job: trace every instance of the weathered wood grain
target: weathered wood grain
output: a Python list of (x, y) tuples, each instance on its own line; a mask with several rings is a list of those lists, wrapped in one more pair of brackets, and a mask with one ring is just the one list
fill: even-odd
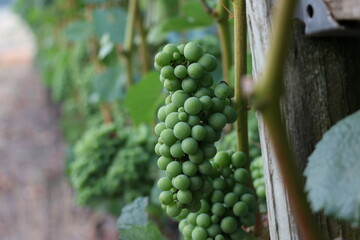
[[(304, 35), (304, 24), (294, 20), (293, 39), (289, 48), (289, 53), (284, 75), (284, 89), (286, 93), (282, 100), (282, 110), (289, 137), (294, 150), (299, 170), (303, 171), (307, 162), (307, 158), (313, 150), (317, 141), (321, 139), (324, 132), (339, 120), (360, 108), (360, 49), (360, 39), (354, 38), (309, 38)], [(269, 136), (264, 126), (260, 115), (259, 117), (259, 126), (264, 162), (267, 199), (271, 239), (292, 240), (303, 240), (297, 229), (275, 159)], [(253, 73), (255, 79), (259, 79), (265, 64), (267, 51), (270, 43), (271, 23), (270, 18), (272, 5), (270, 0), (247, 0), (247, 10), (249, 37), (250, 45), (253, 57)], [(318, 213), (317, 218), (320, 229), (325, 239), (333, 239), (337, 237), (348, 240), (360, 239), (360, 231), (352, 230), (348, 225), (324, 217)]]
[(326, 3), (335, 19), (340, 20), (360, 20), (360, 1), (358, 0), (324, 0), (325, 4)]

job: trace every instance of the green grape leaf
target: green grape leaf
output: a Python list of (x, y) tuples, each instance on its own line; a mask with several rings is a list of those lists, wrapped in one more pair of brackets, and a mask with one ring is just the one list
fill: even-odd
[[(122, 233), (124, 229), (130, 229), (134, 226), (144, 226), (148, 225), (148, 215), (147, 211), (148, 203), (148, 197), (138, 197), (131, 203), (122, 208), (121, 214), (117, 221), (117, 227)], [(138, 238), (133, 238), (136, 239)]]
[(101, 101), (110, 102), (121, 99), (124, 95), (124, 87), (125, 83), (124, 80), (121, 76), (121, 69), (118, 67), (111, 67), (107, 71), (96, 76), (93, 79), (92, 86), (93, 84), (93, 91), (91, 97), (90, 96), (92, 102), (96, 102)]
[(93, 18), (94, 30), (97, 37), (100, 38), (105, 34), (110, 34), (110, 40), (114, 43), (123, 43), (124, 40), (125, 28), (120, 26), (126, 26), (126, 13), (123, 9), (119, 8), (112, 8), (110, 9), (98, 9), (94, 10), (93, 14)]
[(84, 21), (73, 21), (75, 22), (71, 22), (63, 31), (63, 35), (70, 41), (75, 42), (81, 42), (87, 40), (87, 39), (92, 32), (93, 30), (91, 24), (88, 23)]
[(204, 8), (200, 1), (188, 1), (190, 2), (185, 2), (185, 4), (183, 4), (180, 10), (184, 15), (187, 18), (191, 21), (192, 19), (198, 23), (201, 23), (205, 25), (210, 25), (213, 23), (213, 19), (209, 14), (204, 11)]
[(129, 111), (129, 113), (136, 124), (145, 123), (150, 123), (154, 121), (155, 115), (156, 110), (159, 104), (163, 97), (161, 93), (162, 86), (159, 80), (159, 73), (154, 71), (146, 73), (138, 83), (130, 87), (127, 92), (125, 99), (125, 105)]
[(306, 182), (306, 188), (313, 211), (318, 211), (323, 210), (326, 215), (333, 216), (337, 218), (350, 221), (354, 224), (360, 224), (360, 129), (360, 111), (357, 112), (345, 118), (332, 127), (324, 134), (322, 139), (318, 142), (314, 151), (309, 158), (309, 162), (305, 170)]
[(133, 226), (129, 229), (125, 229), (120, 232), (120, 236), (122, 240), (160, 240), (165, 239), (156, 225), (152, 224), (149, 224), (145, 226)]

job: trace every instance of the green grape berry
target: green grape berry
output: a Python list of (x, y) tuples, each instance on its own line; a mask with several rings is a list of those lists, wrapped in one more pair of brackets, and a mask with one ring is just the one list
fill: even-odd
[(169, 163), (166, 168), (166, 172), (168, 176), (168, 177), (172, 178), (177, 176), (182, 173), (182, 168), (180, 163), (176, 161), (173, 161)]
[(174, 70), (174, 74), (177, 78), (182, 79), (182, 78), (186, 77), (187, 73), (187, 68), (183, 65), (179, 65), (177, 66), (176, 66)]
[[(196, 63), (193, 63), (188, 66), (187, 71), (190, 78), (195, 79), (200, 79), (204, 74), (204, 69), (200, 64)], [(165, 77), (169, 75), (165, 75), (161, 74)], [(163, 70), (162, 68), (161, 73)]]
[(192, 42), (190, 42), (186, 44), (184, 48), (184, 55), (188, 60), (193, 61), (197, 61), (203, 54), (203, 50), (201, 46), (196, 43)]
[(190, 97), (185, 101), (184, 106), (185, 111), (189, 114), (194, 115), (198, 114), (201, 110), (202, 108), (202, 104), (200, 100), (198, 98), (194, 97)]
[(163, 177), (159, 179), (157, 183), (158, 186), (160, 190), (165, 191), (169, 191), (172, 187), (171, 180), (167, 177)]

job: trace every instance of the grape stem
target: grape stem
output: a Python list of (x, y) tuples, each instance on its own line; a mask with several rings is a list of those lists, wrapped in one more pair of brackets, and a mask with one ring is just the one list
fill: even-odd
[(133, 83), (132, 59), (132, 54), (133, 42), (135, 25), (137, 9), (138, 7), (138, 0), (133, 0), (128, 2), (128, 12), (126, 28), (124, 44), (122, 53), (122, 57), (124, 60), (125, 67), (126, 71), (127, 85), (128, 87), (132, 85)]
[[(247, 52), (246, 17), (246, 9), (245, 0), (233, 0), (234, 22), (234, 50), (235, 54), (234, 63), (234, 76), (235, 74), (234, 84), (235, 96), (234, 96), (237, 115), (236, 129), (237, 133), (237, 150), (245, 153), (248, 160), (249, 158), (248, 125), (248, 115), (247, 113), (248, 109), (248, 105), (247, 100), (245, 96), (242, 92), (242, 88), (241, 81), (242, 77), (245, 76), (247, 67), (247, 60), (246, 56)], [(262, 233), (262, 221), (261, 216), (258, 212), (256, 215), (256, 222), (254, 228), (254, 234), (259, 237)], [(250, 188), (255, 189), (250, 181), (249, 186)], [(247, 161), (247, 169), (249, 169), (250, 161)]]
[(141, 68), (142, 72), (143, 75), (147, 73), (149, 70), (150, 64), (148, 52), (148, 47), (146, 39), (147, 35), (147, 31), (144, 25), (144, 21), (142, 16), (139, 4), (137, 4), (137, 17), (136, 21), (140, 38), (140, 46), (139, 50), (142, 62)]
[(218, 28), (218, 33), (220, 41), (221, 52), (222, 66), (223, 77), (223, 81), (230, 82), (230, 70), (232, 63), (232, 55), (230, 35), (230, 31), (228, 19), (229, 14), (227, 13), (228, 1), (226, 0), (220, 0), (218, 1), (217, 10), (217, 19), (216, 17)]
[(288, 194), (289, 201), (294, 213), (295, 219), (299, 230), (303, 239), (312, 240), (317, 240), (322, 239), (318, 231), (314, 217), (312, 216), (310, 208), (303, 191), (303, 185), (287, 138), (286, 129), (281, 115), (280, 104), (280, 100), (282, 93), (282, 89), (283, 67), (285, 63), (287, 46), (289, 40), (292, 21), (291, 21), (296, 4), (296, 0), (281, 0), (277, 2), (278, 6), (275, 9), (273, 25), (274, 27), (272, 42), (270, 50), (262, 78), (255, 90), (254, 102), (259, 106), (259, 109), (273, 145), (276, 158), (285, 187)]

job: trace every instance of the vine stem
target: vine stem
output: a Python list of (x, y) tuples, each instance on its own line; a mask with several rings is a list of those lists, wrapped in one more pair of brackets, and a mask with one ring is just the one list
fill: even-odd
[(229, 5), (227, 0), (219, 0), (217, 6), (217, 17), (218, 33), (220, 41), (221, 53), (222, 65), (223, 77), (223, 81), (227, 82), (228, 84), (230, 81), (230, 69), (232, 64), (231, 43), (230, 36), (230, 32), (228, 20), (228, 13), (225, 8)]
[[(235, 77), (234, 82), (235, 96), (234, 96), (237, 115), (236, 129), (237, 133), (237, 150), (245, 153), (249, 160), (248, 124), (247, 101), (242, 91), (241, 81), (242, 77), (246, 74), (247, 66), (247, 59), (246, 55), (247, 51), (246, 14), (246, 7), (245, 0), (233, 0), (234, 22), (234, 50), (235, 54), (234, 63), (234, 73)], [(258, 212), (256, 215), (256, 220), (254, 228), (254, 234), (259, 237), (262, 233), (262, 221), (261, 216)], [(253, 190), (254, 188), (252, 182), (250, 182), (249, 185)], [(248, 161), (247, 167), (249, 170), (250, 161)]]
[(147, 35), (147, 32), (145, 28), (143, 18), (141, 14), (140, 8), (141, 7), (137, 6), (137, 11), (136, 11), (138, 16), (137, 19), (137, 24), (138, 30), (140, 37), (140, 47), (139, 49), (142, 62), (141, 68), (142, 72), (143, 75), (147, 73), (149, 70), (150, 64), (148, 52), (148, 48), (146, 39)]
[(132, 85), (133, 83), (132, 59), (132, 54), (133, 42), (135, 25), (137, 9), (138, 7), (138, 0), (133, 0), (128, 2), (128, 14), (126, 28), (124, 44), (123, 51), (123, 57), (124, 59), (127, 78), (127, 85), (128, 87)]
[(287, 46), (289, 39), (289, 33), (291, 29), (292, 21), (291, 21), (296, 4), (296, 0), (278, 0), (274, 15), (274, 33), (266, 66), (260, 82), (255, 91), (255, 100), (259, 105), (259, 110), (262, 115), (265, 125), (269, 133), (283, 181), (287, 191), (290, 204), (293, 210), (297, 225), (303, 239), (310, 240), (317, 240), (322, 239), (316, 226), (316, 222), (311, 213), (310, 208), (303, 191), (303, 185), (287, 138), (286, 129), (281, 115), (280, 104), (280, 98), (282, 94), (282, 89), (283, 67), (285, 63)]

